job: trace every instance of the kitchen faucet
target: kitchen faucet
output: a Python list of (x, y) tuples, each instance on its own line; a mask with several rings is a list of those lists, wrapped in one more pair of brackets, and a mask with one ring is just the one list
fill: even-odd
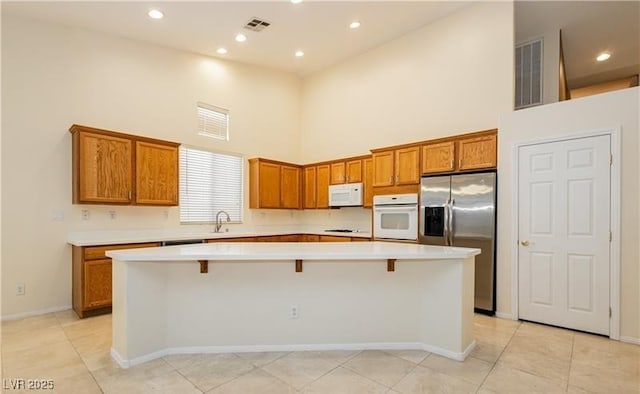
[(222, 225), (222, 223), (220, 219), (220, 214), (222, 214), (226, 215), (226, 221), (229, 222), (230, 222), (230, 218), (229, 214), (225, 211), (223, 210), (221, 210), (217, 212), (216, 217), (216, 221), (215, 228), (214, 232), (219, 233), (221, 229)]

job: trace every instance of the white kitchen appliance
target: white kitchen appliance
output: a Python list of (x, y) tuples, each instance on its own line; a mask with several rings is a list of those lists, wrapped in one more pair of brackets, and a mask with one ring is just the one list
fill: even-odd
[(418, 237), (418, 194), (398, 194), (396, 195), (380, 195), (374, 196), (373, 205), (373, 235), (375, 239), (416, 240)]
[(335, 207), (348, 206), (363, 206), (363, 183), (348, 183), (350, 184), (329, 185), (329, 206)]

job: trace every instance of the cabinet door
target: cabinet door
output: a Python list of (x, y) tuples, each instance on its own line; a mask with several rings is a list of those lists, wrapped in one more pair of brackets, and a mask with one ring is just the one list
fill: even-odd
[(304, 178), (303, 182), (304, 186), (304, 199), (303, 208), (316, 208), (316, 167), (306, 167), (304, 170)]
[(128, 139), (87, 132), (78, 132), (78, 155), (77, 160), (74, 164), (75, 177), (78, 183), (76, 187), (77, 193), (74, 193), (74, 202), (95, 203), (116, 203), (127, 204), (131, 202), (132, 184), (132, 141)]
[(374, 153), (372, 156), (373, 164), (373, 187), (382, 186), (392, 186), (394, 183), (394, 151), (392, 150)]
[(305, 235), (301, 235), (300, 241), (303, 242), (319, 242), (320, 235), (307, 234), (303, 234)]
[(420, 172), (419, 163), (420, 151), (419, 147), (410, 147), (396, 150), (395, 183), (397, 185), (405, 185), (418, 184), (420, 181)]
[(280, 208), (281, 204), (281, 166), (276, 164), (264, 162), (259, 162), (259, 178), (258, 182), (259, 186), (259, 202), (257, 208)]
[(112, 262), (110, 258), (95, 260), (85, 262), (84, 271), (84, 309), (102, 307), (111, 305), (112, 289)]
[(291, 234), (289, 235), (283, 235), (279, 236), (279, 242), (299, 242), (299, 235), (297, 234)]
[(429, 144), (422, 147), (422, 174), (444, 172), (450, 172), (454, 170), (454, 164), (455, 142), (451, 141), (435, 144)]
[(316, 208), (328, 208), (328, 190), (330, 178), (330, 169), (329, 165), (321, 165), (317, 167), (317, 171), (316, 175), (317, 179), (317, 186), (316, 193), (317, 197), (316, 202)]
[(351, 238), (350, 237), (332, 236), (326, 236), (324, 235), (319, 237), (319, 241), (322, 242), (351, 242)]
[(497, 164), (497, 137), (494, 133), (494, 135), (458, 140), (458, 170), (466, 170), (488, 168), (494, 168)]
[(364, 190), (363, 201), (363, 207), (372, 207), (373, 203), (373, 159), (363, 159), (364, 174), (363, 185)]
[(282, 208), (295, 209), (300, 209), (300, 196), (301, 186), (300, 182), (301, 178), (300, 172), (300, 168), (296, 167), (281, 165), (281, 190)]
[(362, 160), (354, 160), (346, 162), (346, 183), (354, 183), (363, 182)]
[(330, 166), (330, 171), (331, 177), (330, 181), (332, 185), (335, 184), (344, 184), (345, 182), (345, 163), (343, 162), (340, 162), (336, 163), (332, 163)]
[(136, 141), (136, 192), (135, 202), (138, 204), (153, 205), (178, 205), (178, 147), (146, 142)]

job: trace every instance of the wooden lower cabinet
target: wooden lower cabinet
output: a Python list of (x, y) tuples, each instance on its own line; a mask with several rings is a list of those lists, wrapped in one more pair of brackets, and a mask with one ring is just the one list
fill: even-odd
[(359, 242), (363, 241), (367, 242), (372, 240), (370, 238), (356, 237), (351, 237), (351, 241), (354, 242)]
[(110, 312), (112, 303), (112, 260), (105, 255), (107, 250), (129, 249), (160, 246), (160, 242), (149, 243), (91, 246), (72, 246), (72, 296), (73, 308), (80, 318)]
[(237, 238), (224, 238), (210, 239), (206, 240), (207, 243), (228, 242), (255, 242), (256, 238), (257, 237), (239, 237)]
[(352, 237), (334, 236), (323, 235), (319, 237), (319, 241), (322, 242), (350, 242)]
[(300, 242), (319, 242), (320, 237), (319, 235), (311, 234), (301, 234), (300, 237)]
[(112, 299), (112, 262), (110, 258), (97, 260), (87, 261), (84, 266), (84, 304), (85, 308), (94, 308), (110, 306)]

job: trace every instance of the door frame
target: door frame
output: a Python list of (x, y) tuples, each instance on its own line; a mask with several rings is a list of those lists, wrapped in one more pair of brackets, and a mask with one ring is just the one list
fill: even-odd
[(511, 288), (512, 316), (513, 320), (519, 320), (519, 265), (518, 254), (519, 248), (518, 244), (519, 224), (519, 151), (520, 147), (600, 136), (609, 136), (611, 143), (611, 152), (613, 159), (610, 168), (610, 230), (612, 234), (612, 240), (610, 244), (610, 279), (609, 300), (611, 310), (609, 338), (620, 340), (620, 244), (621, 238), (620, 234), (621, 186), (621, 154), (620, 127), (614, 128), (604, 129), (566, 134), (550, 138), (542, 138), (517, 142), (513, 144), (513, 164), (514, 172), (512, 176), (512, 184), (515, 189), (512, 199), (514, 218), (512, 222), (512, 236), (513, 242), (511, 248), (511, 264), (512, 278)]

